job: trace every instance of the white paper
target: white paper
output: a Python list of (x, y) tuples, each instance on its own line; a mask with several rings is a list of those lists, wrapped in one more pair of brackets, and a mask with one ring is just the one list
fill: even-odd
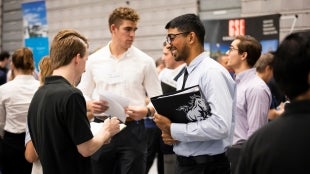
[(160, 97), (157, 98), (164, 98), (172, 96), (184, 94), (193, 92), (198, 91), (199, 91), (199, 86), (193, 86), (195, 87), (191, 87), (185, 90), (176, 91), (176, 92), (170, 95), (164, 95)]
[(125, 123), (126, 119), (126, 117), (125, 108), (128, 107), (129, 103), (129, 99), (112, 93), (110, 92), (101, 92), (99, 95), (99, 100), (104, 100), (108, 102), (108, 104), (109, 108), (103, 114), (107, 116), (114, 116), (118, 118), (121, 122)]
[[(91, 122), (90, 124), (92, 133), (94, 134), (92, 135), (96, 135), (102, 126), (103, 124), (103, 122), (99, 123), (95, 122)], [(120, 125), (120, 130), (124, 129), (126, 126), (126, 125), (122, 123), (118, 125)]]

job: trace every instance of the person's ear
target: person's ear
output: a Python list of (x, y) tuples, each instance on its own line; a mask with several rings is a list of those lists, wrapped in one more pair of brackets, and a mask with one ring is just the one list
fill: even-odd
[(247, 52), (244, 52), (239, 55), (241, 55), (241, 59), (244, 60), (247, 58)]
[(79, 64), (81, 57), (79, 53), (74, 57), (74, 62), (75, 64)]
[(110, 27), (111, 34), (112, 33), (117, 29), (117, 26), (114, 24), (113, 23)]
[(190, 32), (188, 35), (189, 38), (189, 42), (193, 42), (195, 37), (195, 33), (194, 32)]

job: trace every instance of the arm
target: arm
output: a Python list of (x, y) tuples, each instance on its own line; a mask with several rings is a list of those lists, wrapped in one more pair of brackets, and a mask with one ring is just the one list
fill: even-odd
[(176, 123), (171, 123), (171, 134), (173, 138), (179, 141), (185, 142), (200, 141), (219, 140), (225, 138), (229, 135), (231, 129), (233, 112), (234, 82), (226, 76), (225, 76), (216, 69), (212, 69), (200, 77), (198, 83), (200, 86), (204, 96), (206, 100), (209, 104), (211, 109), (211, 115), (207, 119), (199, 121), (191, 122), (186, 124)]
[(178, 142), (178, 141), (172, 138), (170, 129), (171, 125), (171, 121), (166, 117), (156, 113), (154, 116), (154, 120), (157, 126), (161, 129), (162, 133), (162, 138), (165, 144), (171, 145), (179, 143)]
[(6, 118), (6, 113), (4, 105), (2, 99), (2, 97), (3, 93), (2, 95), (0, 91), (0, 138), (3, 138), (4, 131), (4, 127)]
[(32, 163), (36, 161), (37, 159), (38, 161), (38, 156), (35, 149), (33, 144), (31, 140), (27, 142), (26, 145), (25, 153), (24, 156), (25, 154), (25, 159), (30, 163)]
[(113, 136), (120, 131), (119, 122), (117, 118), (115, 117), (113, 117), (113, 118), (105, 120), (103, 125), (102, 127), (94, 137), (88, 141), (85, 142), (78, 145), (77, 144), (77, 148), (80, 154), (85, 157), (91, 156), (94, 153), (104, 144), (110, 143), (109, 142), (110, 140), (112, 136)]
[(279, 106), (275, 109), (275, 108), (269, 110), (268, 115), (268, 120), (273, 120), (281, 115), (284, 111), (284, 105), (285, 105), (282, 101)]
[(26, 127), (25, 144), (25, 150), (24, 155), (26, 160), (30, 163), (32, 163), (36, 161), (37, 159), (38, 161), (38, 155), (36, 151), (32, 141), (30, 135), (28, 124), (27, 122)]
[(266, 85), (266, 89), (260, 88), (254, 88), (249, 91), (246, 92), (246, 96), (248, 96), (247, 100), (246, 98), (248, 104), (247, 108), (248, 114), (247, 112), (248, 128), (247, 137), (249, 138), (255, 131), (264, 125), (268, 123), (268, 114), (270, 106), (271, 101), (270, 92), (268, 94), (268, 88)]
[[(162, 94), (162, 91), (159, 79), (157, 74), (155, 65), (153, 62), (149, 62), (146, 66), (147, 66), (144, 70), (144, 79), (143, 84), (147, 94), (149, 98), (152, 97), (157, 96)], [(125, 109), (127, 115), (128, 113), (128, 116), (135, 120), (140, 120), (144, 118), (145, 116), (153, 116), (155, 112), (155, 110), (152, 104), (152, 103), (149, 102), (147, 106), (148, 107), (142, 106), (130, 106), (126, 108)], [(149, 115), (148, 112), (152, 113)], [(149, 108), (149, 112), (148, 110)]]

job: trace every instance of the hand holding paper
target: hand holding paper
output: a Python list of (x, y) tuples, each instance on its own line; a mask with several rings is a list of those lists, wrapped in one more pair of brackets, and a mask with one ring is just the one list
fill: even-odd
[[(100, 129), (101, 127), (102, 129), (103, 123), (103, 122), (98, 123), (96, 122), (91, 122), (90, 124), (92, 133), (94, 134), (92, 135), (96, 135)], [(120, 131), (124, 129), (126, 126), (125, 124), (121, 123), (119, 125), (119, 129)]]
[(90, 101), (86, 104), (88, 104), (88, 108), (90, 108), (90, 110), (91, 110), (93, 114), (99, 114), (104, 112), (109, 108), (108, 105), (109, 105), (107, 101), (101, 100), (97, 100), (99, 101)]
[(105, 115), (118, 117), (118, 119), (125, 124), (126, 118), (125, 108), (128, 107), (129, 103), (129, 99), (112, 93), (113, 92), (104, 91), (99, 94), (99, 99), (107, 102), (108, 104), (108, 108), (104, 113)]

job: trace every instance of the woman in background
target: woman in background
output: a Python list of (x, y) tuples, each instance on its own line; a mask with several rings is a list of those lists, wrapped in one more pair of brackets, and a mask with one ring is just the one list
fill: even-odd
[(29, 105), (33, 96), (35, 92), (39, 86), (39, 81), (36, 80), (33, 75), (34, 68), (34, 62), (33, 55), (32, 51), (28, 48), (20, 48), (15, 51), (12, 56), (12, 64), (11, 64), (15, 77), (14, 79), (1, 86), (0, 87), (0, 125), (4, 125), (4, 127), (0, 127), (0, 130), (4, 130), (3, 137), (3, 174), (30, 174), (32, 165), (31, 163), (27, 162), (24, 156), (25, 147), (24, 145), (26, 126), (27, 116)]

